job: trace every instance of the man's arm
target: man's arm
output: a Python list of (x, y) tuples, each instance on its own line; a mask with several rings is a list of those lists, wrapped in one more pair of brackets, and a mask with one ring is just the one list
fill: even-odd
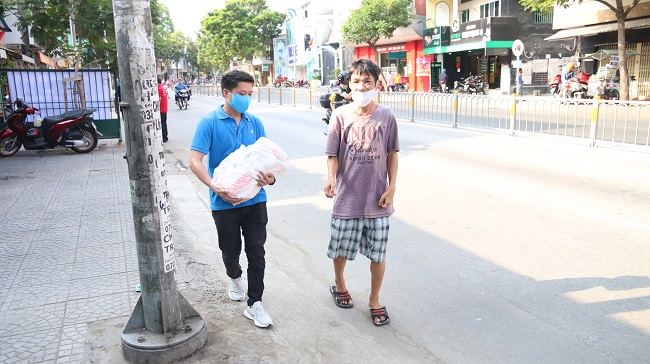
[(336, 174), (338, 170), (338, 166), (339, 162), (337, 156), (328, 156), (327, 162), (328, 172), (327, 177), (327, 181), (324, 190), (325, 194), (328, 198), (332, 198), (335, 196), (336, 178)]
[(388, 178), (389, 180), (387, 189), (382, 195), (379, 201), (379, 206), (383, 208), (387, 208), (393, 204), (393, 200), (396, 189), (396, 179), (398, 167), (398, 151), (392, 150), (388, 152), (387, 162), (387, 166)]
[(190, 150), (189, 159), (189, 168), (199, 179), (203, 183), (211, 189), (216, 193), (216, 188), (211, 184), (212, 179), (209, 174), (206, 167), (203, 163), (203, 159), (206, 154), (194, 150)]
[(226, 201), (234, 205), (240, 203), (244, 201), (244, 199), (240, 199), (232, 198), (227, 195), (227, 191), (224, 189), (219, 189), (212, 185), (212, 179), (209, 174), (206, 167), (203, 163), (203, 159), (206, 154), (194, 150), (190, 150), (189, 161), (189, 165), (190, 169), (199, 179), (203, 183), (207, 186), (214, 192)]

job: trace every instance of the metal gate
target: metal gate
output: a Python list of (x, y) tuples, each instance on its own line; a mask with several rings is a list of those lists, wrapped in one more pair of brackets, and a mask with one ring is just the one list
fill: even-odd
[[(629, 50), (637, 51), (640, 55), (629, 57), (627, 62), (629, 75), (634, 75), (637, 81), (636, 90), (636, 94), (639, 96), (643, 96), (650, 97), (650, 42), (644, 42), (646, 43), (627, 44), (626, 49)], [(613, 50), (617, 50), (618, 46), (615, 44), (605, 45), (599, 46), (599, 49)]]
[[(117, 102), (117, 93), (112, 86), (114, 79), (108, 70), (78, 70), (78, 75), (82, 76), (82, 85), (83, 95), (74, 95), (75, 88), (65, 87), (64, 79), (74, 76), (74, 70), (24, 70), (2, 69), (0, 73), (6, 73), (10, 100), (21, 99), (29, 105), (38, 108), (42, 118), (59, 115), (71, 110), (83, 107), (97, 110), (92, 114), (95, 124), (103, 139), (116, 138), (121, 139), (120, 115)], [(85, 105), (80, 105), (78, 100), (84, 100)], [(33, 116), (28, 119), (28, 122), (33, 122)]]

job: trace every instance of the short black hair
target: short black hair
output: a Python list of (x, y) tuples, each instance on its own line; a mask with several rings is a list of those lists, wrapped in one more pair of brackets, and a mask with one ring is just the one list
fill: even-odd
[(234, 70), (226, 73), (222, 76), (221, 81), (221, 88), (231, 91), (238, 86), (240, 82), (244, 82), (254, 84), (254, 80), (253, 76), (248, 73), (244, 71), (238, 70)]
[(161, 77), (157, 77), (157, 82), (158, 84), (162, 84), (162, 80)]
[(379, 81), (379, 77), (381, 70), (378, 65), (368, 58), (360, 58), (351, 64), (348, 69), (350, 75), (357, 73), (361, 75), (369, 75), (373, 77), (375, 82)]

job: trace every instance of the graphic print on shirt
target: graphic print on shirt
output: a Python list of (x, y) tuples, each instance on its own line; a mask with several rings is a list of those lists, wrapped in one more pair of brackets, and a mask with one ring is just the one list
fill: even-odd
[(353, 125), (346, 128), (344, 132), (343, 139), (347, 147), (349, 161), (358, 164), (372, 164), (381, 159), (381, 155), (378, 151), (377, 146), (372, 143), (383, 140), (385, 133), (385, 126), (378, 123), (370, 123), (362, 126), (357, 125)]

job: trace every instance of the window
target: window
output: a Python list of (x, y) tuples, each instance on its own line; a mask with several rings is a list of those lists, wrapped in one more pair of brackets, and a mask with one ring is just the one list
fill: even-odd
[(489, 3), (483, 4), (479, 6), (480, 14), (480, 18), (483, 18), (495, 16), (499, 16), (499, 1), (495, 1)]
[(553, 22), (553, 12), (547, 13), (543, 13), (538, 11), (536, 12), (535, 13), (535, 23), (546, 24), (552, 24)]
[(464, 10), (460, 11), (459, 17), (460, 19), (460, 23), (464, 23), (469, 22), (469, 9)]

